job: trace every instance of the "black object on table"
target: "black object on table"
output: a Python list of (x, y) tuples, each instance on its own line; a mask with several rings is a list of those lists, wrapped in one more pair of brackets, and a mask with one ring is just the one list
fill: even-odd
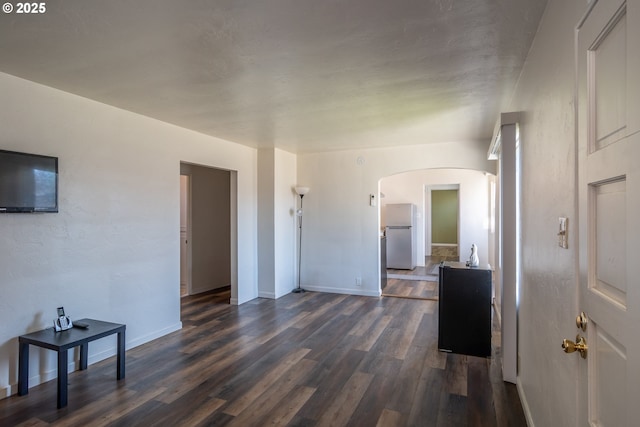
[(55, 333), (54, 327), (25, 335), (19, 336), (19, 368), (18, 395), (22, 396), (28, 394), (29, 363), (29, 344), (57, 351), (58, 355), (57, 390), (57, 407), (61, 408), (67, 406), (68, 396), (68, 350), (75, 347), (80, 346), (80, 370), (87, 370), (88, 358), (88, 343), (113, 334), (117, 334), (117, 380), (125, 378), (125, 335), (126, 325), (107, 322), (91, 319), (82, 319), (78, 321), (89, 326), (83, 329), (73, 328)]
[(446, 262), (441, 264), (439, 271), (439, 304), (438, 347), (441, 351), (484, 357), (489, 357), (491, 353), (491, 328), (492, 272), (489, 268), (467, 267), (464, 263), (452, 262)]

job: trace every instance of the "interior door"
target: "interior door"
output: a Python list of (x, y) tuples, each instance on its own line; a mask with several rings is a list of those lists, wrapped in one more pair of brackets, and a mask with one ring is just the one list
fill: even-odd
[(585, 331), (577, 330), (586, 339), (587, 351), (585, 360), (579, 359), (581, 376), (578, 382), (579, 425), (608, 426), (632, 426), (640, 420), (640, 332), (640, 262), (638, 258), (640, 237), (640, 0), (597, 0), (577, 29), (578, 117), (579, 271), (579, 310), (584, 310), (588, 320)]
[(188, 238), (189, 197), (189, 175), (180, 175), (180, 282), (181, 296), (189, 295), (190, 291), (189, 280), (189, 261)]

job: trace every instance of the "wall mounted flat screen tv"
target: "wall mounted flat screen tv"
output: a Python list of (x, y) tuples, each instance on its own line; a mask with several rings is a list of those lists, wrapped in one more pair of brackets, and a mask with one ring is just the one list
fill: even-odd
[(58, 212), (58, 158), (47, 156), (0, 150), (0, 213)]

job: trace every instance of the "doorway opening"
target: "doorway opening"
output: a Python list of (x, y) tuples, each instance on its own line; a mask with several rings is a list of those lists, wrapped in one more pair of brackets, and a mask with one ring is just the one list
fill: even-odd
[[(494, 259), (494, 229), (490, 228), (490, 189), (495, 176), (484, 171), (466, 169), (436, 168), (404, 172), (382, 178), (379, 182), (379, 192), (385, 196), (380, 198), (379, 222), (382, 237), (380, 250), (381, 258), (385, 257), (384, 252), (386, 225), (386, 206), (390, 204), (409, 203), (417, 206), (416, 234), (418, 254), (416, 268), (412, 270), (386, 270), (388, 276), (381, 275), (381, 295), (398, 294), (431, 298), (437, 297), (437, 286), (440, 261), (463, 261), (467, 259), (472, 244), (477, 245), (481, 264), (491, 264)], [(445, 218), (443, 227), (448, 227), (444, 236), (436, 232), (434, 237), (432, 223), (435, 218), (438, 229), (438, 215)], [(444, 194), (448, 200), (443, 208), (433, 213), (432, 205), (433, 193), (438, 204), (438, 196)], [(432, 248), (432, 244), (436, 244), (435, 254)], [(381, 259), (380, 265), (383, 266), (385, 260)]]
[[(223, 300), (229, 303), (231, 299), (232, 288), (238, 284), (233, 282), (237, 275), (237, 259), (233, 255), (232, 248), (237, 247), (237, 228), (233, 226), (238, 222), (234, 204), (235, 198), (235, 172), (226, 170), (186, 163), (180, 163), (180, 298), (215, 293), (218, 300)], [(222, 292), (223, 298), (219, 298)]]
[(459, 193), (460, 184), (446, 184), (442, 185), (433, 185), (425, 186), (425, 255), (430, 257), (441, 258), (447, 258), (440, 261), (458, 261), (460, 253), (459, 242), (460, 232), (459, 227), (460, 221), (459, 204), (460, 206)]
[(188, 242), (189, 208), (190, 197), (189, 196), (189, 175), (180, 175), (180, 294), (181, 298), (191, 294), (190, 268), (190, 260), (187, 255), (188, 251)]

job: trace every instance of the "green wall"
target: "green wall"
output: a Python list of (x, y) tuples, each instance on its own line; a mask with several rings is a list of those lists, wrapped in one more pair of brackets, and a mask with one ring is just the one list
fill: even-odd
[(432, 208), (431, 215), (431, 219), (432, 243), (439, 243), (458, 244), (458, 190), (432, 190), (431, 195)]

